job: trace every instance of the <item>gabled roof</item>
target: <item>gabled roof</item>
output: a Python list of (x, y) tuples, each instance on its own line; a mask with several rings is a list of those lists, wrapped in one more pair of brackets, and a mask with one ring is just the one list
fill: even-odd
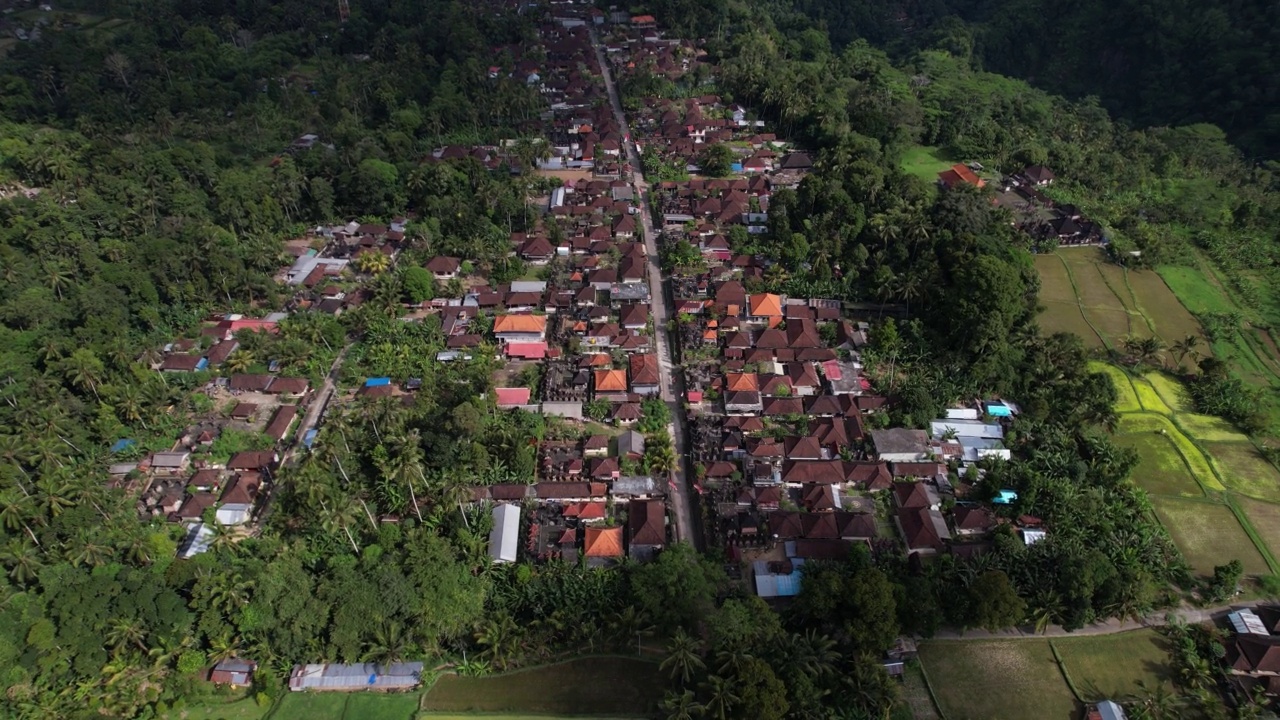
[(725, 388), (727, 392), (756, 391), (760, 389), (758, 380), (758, 376), (754, 373), (727, 373), (725, 376)]
[(657, 356), (650, 353), (635, 353), (630, 356), (629, 361), (632, 385), (659, 385), (660, 379)]
[(599, 557), (606, 558), (621, 557), (623, 553), (623, 529), (619, 527), (593, 527), (586, 527), (584, 545), (584, 556), (589, 557)]

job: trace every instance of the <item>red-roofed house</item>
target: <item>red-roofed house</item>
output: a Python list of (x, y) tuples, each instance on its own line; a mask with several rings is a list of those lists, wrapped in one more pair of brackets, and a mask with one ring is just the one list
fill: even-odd
[(985, 181), (980, 178), (971, 170), (963, 164), (955, 164), (949, 169), (939, 173), (939, 183), (947, 188), (951, 188), (961, 184), (969, 184), (980, 188), (985, 186)]
[(531, 390), (528, 388), (496, 388), (494, 392), (497, 400), (497, 405), (504, 408), (517, 407), (528, 405), (531, 397)]
[(546, 342), (538, 342), (534, 343), (526, 342), (512, 342), (504, 345), (503, 350), (507, 357), (511, 358), (527, 360), (540, 360), (546, 357), (548, 350), (548, 346)]

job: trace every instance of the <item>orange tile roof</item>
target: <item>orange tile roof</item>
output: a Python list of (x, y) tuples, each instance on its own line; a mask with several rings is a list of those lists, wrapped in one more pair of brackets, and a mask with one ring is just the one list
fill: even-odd
[(957, 184), (965, 183), (981, 187), (985, 187), (985, 181), (980, 178), (971, 170), (963, 164), (955, 164), (949, 169), (939, 173), (939, 177), (942, 183), (948, 187), (951, 187)]
[(726, 378), (727, 390), (730, 392), (749, 391), (760, 391), (758, 377), (755, 373), (727, 373)]
[(749, 296), (749, 315), (753, 317), (782, 317), (781, 297), (779, 295), (767, 293), (762, 293)]
[(546, 317), (537, 315), (501, 315), (494, 319), (493, 333), (540, 333), (545, 332), (546, 324)]
[(588, 365), (593, 367), (600, 366), (609, 366), (612, 361), (610, 355), (603, 353), (596, 353), (586, 356), (588, 360)]
[(606, 528), (588, 527), (585, 532), (584, 553), (586, 557), (621, 557), (623, 553), (623, 528), (619, 526)]
[(627, 375), (625, 370), (596, 370), (594, 374), (596, 392), (627, 392)]

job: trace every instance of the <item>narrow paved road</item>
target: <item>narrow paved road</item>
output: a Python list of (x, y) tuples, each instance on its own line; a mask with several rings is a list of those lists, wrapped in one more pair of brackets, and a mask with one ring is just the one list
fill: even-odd
[[(281, 470), (291, 464), (303, 446), (306, 433), (317, 425), (336, 388), (336, 378), (346, 354), (351, 346), (347, 345), (338, 353), (321, 387), (316, 393), (293, 436), (293, 440), (289, 447), (281, 454), (278, 466)], [(273, 510), (275, 495), (278, 490), (273, 479), (271, 491), (250, 526), (249, 534), (258, 535)]]
[(668, 322), (673, 316), (662, 280), (648, 184), (642, 173), (642, 167), (599, 36), (592, 29), (591, 37), (602, 71), (602, 75), (611, 105), (624, 137), (626, 157), (632, 168), (634, 189), (640, 201), (640, 218), (648, 261), (655, 345), (660, 364), (660, 381), (661, 397), (668, 404), (672, 421), (668, 428), (672, 436), (678, 466), (669, 479), (671, 507), (674, 518), (677, 541), (690, 542), (701, 550), (702, 539), (695, 527), (686, 470), (685, 423), (683, 379), (674, 364)]

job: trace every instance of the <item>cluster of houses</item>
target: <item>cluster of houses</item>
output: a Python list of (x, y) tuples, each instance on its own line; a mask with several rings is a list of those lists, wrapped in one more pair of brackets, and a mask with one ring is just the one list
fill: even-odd
[(1259, 606), (1233, 611), (1226, 617), (1233, 633), (1223, 662), (1231, 679), (1247, 693), (1258, 687), (1269, 696), (1280, 696), (1280, 606)]
[[(1084, 216), (1078, 207), (1070, 204), (1059, 204), (1043, 192), (1044, 188), (1052, 185), (1056, 178), (1051, 169), (1042, 165), (1028, 165), (1018, 172), (1001, 176), (994, 200), (996, 206), (1008, 209), (1014, 216), (1014, 225), (1031, 236), (1039, 243), (1072, 246), (1098, 245), (1106, 243), (1103, 226)], [(980, 164), (956, 164), (938, 174), (938, 186), (945, 188), (966, 185), (982, 188), (988, 183), (976, 173), (983, 169)]]

